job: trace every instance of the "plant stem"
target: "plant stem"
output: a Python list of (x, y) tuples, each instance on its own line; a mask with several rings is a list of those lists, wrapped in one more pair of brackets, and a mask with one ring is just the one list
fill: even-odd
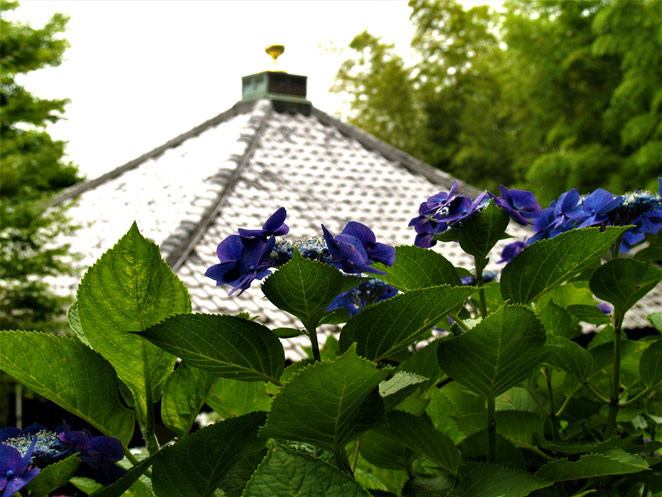
[(458, 314), (449, 314), (451, 318), (452, 318), (454, 323), (457, 323), (459, 327), (460, 327), (465, 331), (469, 331), (470, 328), (456, 315)]
[(481, 314), (483, 319), (487, 317), (487, 311), (485, 295), (483, 287), (483, 261), (479, 261), (477, 257), (474, 258), (475, 263), (476, 277), (476, 284), (479, 289), (480, 308)]
[(353, 474), (355, 470), (357, 465), (359, 452), (359, 448), (360, 442), (358, 438), (356, 438), (354, 442), (354, 449), (352, 457), (351, 466), (351, 470)]
[(488, 463), (494, 463), (496, 459), (496, 428), (495, 405), (495, 399), (493, 395), (489, 395), (487, 401), (488, 427), (488, 455), (487, 459)]
[(591, 393), (597, 398), (601, 401), (606, 404), (610, 404), (610, 399), (609, 399), (603, 395), (592, 385), (587, 381), (583, 383)]
[(637, 401), (642, 397), (654, 390), (660, 387), (660, 383), (656, 384), (654, 384), (647, 387), (636, 395), (625, 402), (619, 404), (620, 407), (625, 407), (630, 405)]
[(605, 427), (604, 438), (607, 439), (612, 436), (616, 423), (616, 419), (619, 406), (620, 380), (621, 358), (621, 337), (623, 317), (619, 312), (614, 312), (614, 330), (613, 365), (613, 375), (611, 387), (611, 393), (609, 401), (609, 409), (606, 428)]
[(564, 401), (558, 410), (555, 414), (557, 418), (561, 416), (565, 409), (569, 404), (570, 400), (574, 397), (575, 393), (580, 389), (581, 385), (578, 384), (566, 397)]
[(556, 417), (556, 408), (555, 410), (553, 391), (551, 379), (552, 371), (548, 368), (543, 368), (543, 374), (546, 380), (549, 396), (549, 411), (551, 420), (552, 428), (552, 435), (554, 440), (560, 440), (560, 435), (559, 430), (558, 421)]
[(314, 361), (319, 362), (321, 361), (321, 358), (319, 348), (316, 331), (316, 328), (310, 327), (306, 327), (308, 332), (311, 344), (313, 355)]
[[(141, 339), (141, 349), (142, 356), (145, 393), (144, 405), (145, 409), (144, 416), (140, 416), (139, 423), (142, 434), (146, 444), (147, 449), (150, 455), (155, 454), (159, 449), (159, 444), (154, 432), (155, 426), (152, 395), (150, 377), (148, 367), (148, 362), (145, 343), (145, 339)], [(136, 402), (139, 412), (140, 408), (140, 400), (136, 398)]]
[(343, 447), (337, 447), (337, 445), (334, 449), (334, 453), (336, 461), (338, 468), (347, 473), (353, 476), (353, 471), (348, 459), (347, 454)]

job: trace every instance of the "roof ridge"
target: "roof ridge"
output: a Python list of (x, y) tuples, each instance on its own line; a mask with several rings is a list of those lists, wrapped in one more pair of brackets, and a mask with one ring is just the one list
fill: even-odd
[[(261, 99), (256, 101), (261, 104), (255, 106), (257, 112), (262, 112), (261, 106), (265, 107), (263, 114), (259, 118), (259, 124), (251, 126), (250, 121), (248, 126), (255, 129), (249, 142), (243, 154), (237, 159), (237, 166), (232, 172), (230, 176), (221, 189), (216, 199), (206, 210), (192, 229), (188, 230), (189, 236), (178, 242), (165, 259), (174, 273), (185, 261), (216, 217), (224, 205), (228, 194), (232, 191), (238, 181), (243, 170), (250, 160), (263, 133), (267, 123), (274, 110), (272, 101)], [(161, 243), (161, 247), (168, 244), (169, 239), (178, 237), (174, 233)]]
[(447, 173), (428, 164), (395, 147), (367, 132), (355, 126), (344, 122), (339, 119), (324, 112), (313, 106), (312, 113), (322, 124), (334, 126), (344, 135), (353, 137), (367, 149), (376, 151), (389, 160), (397, 162), (401, 164), (412, 172), (423, 176), (431, 182), (445, 187), (450, 189), (453, 182), (457, 180), (460, 187), (467, 193), (473, 196), (480, 194), (480, 190), (472, 185), (455, 178)]
[(188, 139), (198, 135), (207, 129), (222, 123), (237, 115), (251, 112), (255, 106), (257, 101), (239, 102), (229, 109), (221, 113), (185, 132), (169, 140), (163, 144), (116, 168), (93, 179), (78, 183), (64, 190), (52, 200), (50, 206), (57, 206), (85, 192), (95, 188), (103, 184), (112, 179), (119, 177), (125, 172), (133, 169), (150, 159), (155, 158), (171, 148), (175, 148)]

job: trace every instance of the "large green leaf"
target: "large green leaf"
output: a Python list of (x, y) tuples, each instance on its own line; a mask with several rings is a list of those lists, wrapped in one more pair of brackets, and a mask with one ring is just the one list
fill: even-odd
[(215, 381), (215, 377), (210, 373), (201, 369), (189, 366), (186, 362), (181, 362), (176, 369), (168, 378), (164, 387), (161, 408), (161, 414), (164, 425), (178, 436), (186, 435), (191, 429), (196, 417), (205, 401), (207, 395)]
[[(126, 474), (116, 481), (109, 485), (100, 488), (92, 493), (91, 496), (96, 497), (115, 497), (126, 496), (125, 492), (129, 489), (133, 487), (136, 493), (140, 492), (141, 487), (145, 487), (142, 483), (138, 481), (140, 477), (153, 463), (156, 455), (144, 459), (130, 469)], [(160, 450), (164, 452), (171, 449), (168, 446)]]
[(42, 469), (38, 475), (25, 487), (30, 491), (33, 496), (40, 497), (47, 497), (54, 490), (66, 484), (76, 471), (81, 461), (77, 454), (73, 454), (65, 459), (49, 465)]
[(261, 436), (312, 443), (336, 451), (361, 432), (371, 427), (382, 417), (383, 411), (382, 401), (376, 391), (379, 384), (392, 371), (388, 368), (378, 370), (377, 365), (357, 355), (353, 345), (350, 349), (333, 361), (318, 362), (298, 372), (281, 390), (274, 399), (265, 426), (261, 431)]
[(91, 346), (88, 340), (85, 336), (83, 332), (78, 313), (78, 306), (76, 301), (67, 309), (67, 319), (69, 323), (71, 329), (78, 338), (86, 345), (91, 347)]
[(392, 437), (386, 427), (381, 427), (369, 430), (362, 434), (360, 438), (360, 454), (370, 463), (382, 468), (393, 469), (397, 470), (402, 469), (406, 470), (417, 455), (414, 452)]
[(309, 496), (340, 497), (367, 497), (371, 495), (348, 475), (332, 467), (326, 463), (309, 455), (276, 444), (269, 452), (248, 484), (244, 493), (248, 497), (290, 497), (295, 495), (305, 497)]
[(504, 299), (519, 303), (528, 303), (555, 286), (569, 279), (595, 263), (612, 245), (621, 233), (627, 229), (623, 227), (607, 227), (603, 232), (598, 228), (587, 228), (570, 230), (551, 239), (538, 241), (525, 248), (519, 255), (504, 268), (501, 277), (501, 289)]
[(129, 443), (134, 429), (134, 412), (122, 406), (119, 396), (117, 378), (110, 364), (99, 355), (75, 338), (34, 332), (24, 332), (2, 331), (0, 335), (0, 368), (37, 393), (86, 421), (108, 436), (119, 438), (125, 445)]
[(207, 397), (207, 404), (224, 419), (240, 416), (249, 412), (262, 411), (268, 411), (272, 398), (267, 391), (268, 383), (262, 382), (248, 382), (240, 381), (224, 378), (218, 378), (214, 384)]
[(424, 419), (401, 411), (392, 411), (387, 414), (388, 430), (389, 435), (413, 451), (423, 455), (448, 473), (456, 475), (461, 462), (461, 454), (451, 439), (437, 429)]
[(612, 449), (598, 454), (587, 454), (582, 456), (576, 461), (570, 461), (566, 459), (548, 462), (539, 469), (535, 476), (548, 481), (562, 481), (577, 480), (585, 478), (635, 473), (646, 470), (650, 467), (641, 456), (628, 453), (620, 449)]
[(470, 287), (461, 287), (439, 286), (405, 293), (366, 308), (351, 319), (342, 330), (340, 337), (341, 350), (346, 350), (352, 343), (357, 342), (357, 350), (360, 355), (374, 361), (379, 361), (390, 357), (402, 351), (421, 338), (443, 317), (454, 309), (477, 289)]
[(185, 314), (172, 317), (139, 333), (154, 344), (183, 359), (192, 366), (203, 369), (219, 376), (246, 381), (271, 381), (277, 384), (284, 367), (284, 352), (280, 340), (266, 327), (258, 323), (234, 316), (198, 314)]
[(386, 266), (382, 264), (375, 264), (376, 268), (386, 273), (386, 275), (374, 275), (374, 277), (382, 280), (401, 291), (407, 291), (447, 284), (460, 287), (461, 282), (456, 270), (448, 260), (440, 254), (434, 251), (414, 246), (397, 246), (395, 263), (391, 266)]
[(475, 257), (477, 261), (485, 261), (495, 244), (500, 240), (504, 238), (505, 231), (509, 223), (509, 216), (507, 212), (495, 205), (491, 199), (487, 207), (480, 211), (475, 213), (467, 219), (463, 221), (462, 227), (459, 231), (458, 236), (458, 240), (462, 249), (467, 253)]
[(590, 281), (590, 287), (593, 293), (599, 298), (607, 301), (614, 305), (616, 311), (622, 315), (639, 301), (643, 296), (654, 288), (662, 279), (662, 270), (658, 269), (655, 265), (626, 258), (618, 258), (607, 262), (595, 271)]
[(593, 360), (590, 352), (576, 343), (561, 337), (550, 335), (547, 339), (549, 353), (546, 362), (553, 366), (571, 374), (580, 380), (584, 381), (590, 377), (593, 371)]
[(176, 357), (149, 343), (131, 332), (142, 331), (173, 314), (190, 312), (190, 299), (186, 288), (163, 260), (156, 245), (142, 236), (134, 222), (128, 232), (88, 270), (77, 291), (77, 309), (83, 333), (93, 348), (101, 354), (115, 369), (120, 380), (135, 393), (134, 397), (139, 401), (138, 410), (144, 414), (151, 407), (144, 404), (148, 385), (153, 402), (158, 400), (163, 383), (172, 370)]
[(209, 426), (183, 438), (173, 446), (156, 457), (153, 466), (152, 482), (157, 497), (205, 497), (213, 495), (216, 489), (233, 465), (246, 456), (261, 449), (266, 441), (257, 437), (258, 428), (264, 423), (266, 413), (258, 412), (231, 419)]
[(379, 384), (379, 393), (384, 402), (384, 407), (386, 411), (393, 409), (401, 402), (415, 391), (419, 389), (423, 383), (427, 382), (428, 378), (412, 373), (404, 371), (398, 371), (390, 378)]
[(262, 286), (262, 291), (269, 300), (279, 308), (299, 318), (307, 329), (315, 329), (323, 316), (327, 308), (337, 295), (358, 285), (362, 279), (354, 276), (346, 276), (338, 270), (324, 263), (305, 259), (295, 250), (294, 258), (267, 278)]
[(454, 497), (525, 497), (533, 491), (550, 486), (550, 482), (545, 481), (525, 471), (494, 464), (476, 463), (471, 463), (463, 466), (460, 471), (460, 481), (453, 494)]
[(526, 378), (531, 372), (546, 357), (544, 328), (529, 308), (522, 306), (504, 306), (487, 317), (472, 329), (455, 338), (439, 343), (438, 356), (441, 369), (452, 378), (485, 398), (497, 396)]
[(658, 340), (649, 346), (642, 354), (639, 364), (639, 372), (642, 383), (647, 386), (652, 386), (656, 385), (662, 381), (662, 341)]

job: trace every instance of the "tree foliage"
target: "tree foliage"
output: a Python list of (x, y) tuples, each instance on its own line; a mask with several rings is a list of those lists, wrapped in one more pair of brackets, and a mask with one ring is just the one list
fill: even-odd
[(349, 94), (352, 123), (431, 164), (476, 185), (493, 190), (500, 184), (510, 184), (533, 190), (539, 199), (548, 201), (573, 187), (585, 192), (600, 186), (616, 192), (643, 186), (656, 191), (655, 178), (662, 175), (662, 39), (662, 10), (656, 0), (507, 1), (500, 15), (483, 6), (465, 10), (456, 0), (410, 0), (411, 20), (416, 30), (411, 43), (417, 62), (409, 67), (393, 48), (367, 32), (357, 35), (350, 46), (357, 53), (342, 64), (333, 90)]
[(81, 180), (76, 166), (63, 160), (65, 142), (53, 140), (45, 130), (46, 125), (60, 120), (67, 100), (42, 99), (33, 95), (20, 84), (20, 75), (46, 67), (59, 65), (68, 43), (58, 35), (65, 30), (67, 18), (57, 13), (42, 28), (36, 29), (22, 23), (7, 19), (7, 14), (19, 5), (15, 2), (1, 0), (0, 5), (0, 143), (0, 281), (0, 328), (44, 329), (53, 318), (61, 312), (61, 302), (51, 292), (43, 278), (68, 272), (68, 248), (54, 246), (51, 242), (59, 234), (69, 229), (63, 210), (46, 210), (49, 200), (54, 193)]

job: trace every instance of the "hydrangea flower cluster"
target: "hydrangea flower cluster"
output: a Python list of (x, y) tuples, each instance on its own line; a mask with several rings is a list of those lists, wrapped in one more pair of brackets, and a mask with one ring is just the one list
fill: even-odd
[(485, 208), (492, 198), (495, 204), (507, 212), (512, 219), (521, 224), (528, 225), (541, 209), (531, 192), (516, 190), (509, 190), (501, 185), (501, 196), (497, 197), (485, 190), (474, 200), (458, 192), (458, 182), (455, 180), (449, 192), (441, 192), (429, 198), (419, 206), (419, 215), (411, 220), (409, 225), (415, 228), (416, 234), (415, 245), (424, 248), (430, 248), (436, 244), (435, 237), (448, 229), (461, 226), (462, 222), (476, 212)]
[[(499, 272), (489, 270), (482, 273), (482, 283), (489, 283), (493, 281), (497, 281), (499, 276)], [(475, 285), (477, 281), (475, 275), (465, 277), (461, 278), (462, 284), (466, 286), (469, 285)]]
[(350, 316), (354, 316), (361, 310), (368, 305), (383, 301), (393, 297), (398, 293), (397, 289), (380, 280), (374, 279), (369, 279), (364, 281), (352, 290), (339, 294), (325, 311), (330, 311), (340, 308), (344, 308), (348, 310)]
[(23, 430), (12, 427), (0, 429), (0, 485), (1, 497), (10, 497), (30, 482), (41, 470), (40, 466), (46, 466), (59, 457), (77, 452), (81, 460), (95, 470), (95, 480), (104, 485), (108, 485), (124, 475), (126, 471), (114, 464), (123, 458), (123, 448), (120, 441), (114, 437), (99, 436), (93, 437), (87, 430), (74, 431), (65, 423), (53, 432), (36, 423)]
[(261, 230), (239, 229), (237, 234), (231, 235), (220, 243), (217, 248), (217, 255), (221, 263), (208, 268), (205, 275), (215, 280), (218, 285), (228, 285), (232, 287), (230, 294), (237, 292), (241, 293), (248, 288), (254, 280), (263, 278), (271, 273), (271, 269), (279, 267), (291, 260), (296, 248), (302, 257), (330, 264), (348, 273), (383, 273), (371, 267), (377, 261), (389, 266), (395, 262), (395, 247), (377, 242), (374, 233), (366, 225), (353, 221), (348, 223), (340, 234), (334, 237), (322, 224), (323, 238), (315, 237), (308, 239), (294, 241), (276, 240), (276, 236), (286, 235), (290, 230), (284, 223), (286, 216), (286, 209), (281, 207), (266, 221)]

